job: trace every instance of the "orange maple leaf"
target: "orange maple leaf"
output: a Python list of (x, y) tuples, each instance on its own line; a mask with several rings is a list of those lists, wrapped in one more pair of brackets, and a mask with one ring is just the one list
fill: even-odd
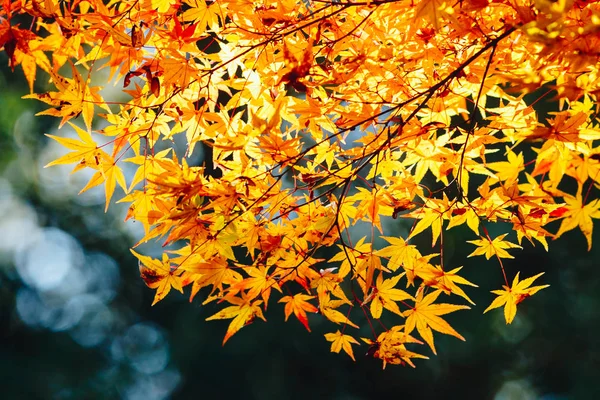
[(308, 322), (308, 318), (306, 312), (314, 313), (318, 312), (318, 308), (307, 301), (316, 297), (302, 294), (297, 294), (293, 296), (286, 296), (280, 299), (278, 303), (286, 303), (285, 308), (285, 321), (287, 321), (292, 312), (297, 318), (304, 326), (310, 333), (310, 328)]
[(433, 25), (436, 30), (440, 29), (446, 21), (443, 19), (451, 19), (455, 21), (457, 20), (451, 17), (455, 12), (446, 0), (427, 0), (418, 2), (416, 9), (415, 17), (417, 18), (421, 17), (429, 21)]
[(278, 283), (269, 272), (269, 268), (262, 265), (257, 267), (248, 267), (244, 269), (250, 277), (232, 285), (230, 289), (234, 291), (244, 290), (248, 289), (247, 296), (250, 298), (254, 298), (261, 295), (265, 305), (265, 311), (267, 306), (272, 288), (273, 288), (281, 292), (281, 289)]
[(536, 128), (530, 138), (535, 139), (542, 138), (546, 140), (552, 139), (563, 142), (576, 142), (581, 140), (579, 136), (580, 126), (585, 123), (588, 117), (586, 113), (580, 111), (576, 114), (572, 115), (568, 112), (553, 113), (557, 116), (553, 119), (549, 120), (550, 127), (540, 127)]
[(17, 50), (28, 55), (30, 53), (29, 42), (37, 38), (37, 35), (30, 30), (18, 28), (18, 24), (11, 26), (10, 19), (1, 18), (0, 21), (0, 48), (4, 47), (9, 59), (9, 66), (13, 72), (15, 66), (18, 64), (15, 52)]
[(235, 305), (227, 307), (210, 317), (206, 318), (206, 320), (226, 319), (233, 319), (229, 325), (222, 344), (224, 345), (228, 340), (232, 336), (242, 328), (247, 325), (253, 322), (256, 317), (258, 317), (264, 321), (266, 321), (260, 307), (259, 307), (263, 300), (250, 301), (247, 297), (243, 295), (242, 299), (234, 297), (227, 298), (227, 301)]

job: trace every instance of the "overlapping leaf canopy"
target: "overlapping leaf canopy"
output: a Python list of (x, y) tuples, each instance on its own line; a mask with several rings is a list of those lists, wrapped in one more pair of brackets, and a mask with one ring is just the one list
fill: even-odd
[[(353, 358), (352, 345), (358, 344), (354, 320), (367, 318), (372, 331), (369, 353), (388, 363), (403, 364), (424, 356), (405, 347), (424, 343), (409, 334), (418, 334), (435, 352), (433, 330), (463, 339), (441, 316), (468, 306), (455, 304), (471, 300), (459, 285), (475, 285), (458, 275), (460, 267), (443, 265), (443, 231), (466, 223), (472, 234), (473, 254), (497, 260), (491, 269), (506, 286), (489, 308), (505, 305), (507, 323), (513, 320), (517, 304), (544, 286), (521, 290), (516, 271), (505, 271), (501, 261), (527, 242), (548, 248), (548, 240), (578, 227), (591, 247), (593, 219), (600, 218), (600, 157), (597, 96), (599, 92), (600, 6), (599, 1), (501, 0), (454, 1), (402, 0), (264, 0), (260, 1), (194, 0), (4, 0), (0, 15), (0, 40), (12, 68), (21, 65), (34, 97), (50, 105), (45, 114), (61, 117), (61, 125), (80, 115), (84, 124), (74, 125), (78, 138), (54, 138), (72, 151), (54, 162), (96, 171), (85, 189), (105, 184), (107, 208), (117, 186), (124, 190), (130, 218), (142, 223), (147, 234), (139, 242), (157, 239), (179, 247), (157, 260), (137, 253), (142, 276), (159, 301), (171, 291), (191, 286), (191, 296), (224, 303), (222, 310), (208, 319), (232, 319), (225, 340), (263, 313), (274, 296), (309, 329), (308, 313), (317, 313), (343, 328), (326, 335), (335, 353), (343, 350)], [(110, 81), (122, 87), (127, 100), (105, 99), (94, 75), (101, 67), (110, 70)], [(415, 222), (406, 238), (389, 236), (390, 222), (400, 218)], [(48, 73), (54, 90), (33, 94), (38, 69)], [(191, 166), (200, 143), (213, 150), (206, 166)], [(537, 106), (540, 99), (556, 98), (559, 109), (546, 119)], [(426, 230), (432, 233), (432, 249), (419, 249), (409, 241)], [(490, 237), (487, 228), (494, 224), (515, 238), (519, 246), (503, 236)], [(389, 311), (395, 316), (396, 326), (372, 323)], [(185, 136), (186, 149), (177, 151), (171, 144), (175, 136)], [(91, 136), (95, 116), (105, 119), (104, 128)], [(373, 245), (375, 238), (384, 235), (389, 245), (380, 249)], [(133, 177), (123, 175), (124, 162), (135, 165)], [(330, 246), (334, 257), (319, 258), (318, 250)], [(356, 226), (370, 233), (356, 241)], [(517, 275), (511, 288), (507, 276)]]

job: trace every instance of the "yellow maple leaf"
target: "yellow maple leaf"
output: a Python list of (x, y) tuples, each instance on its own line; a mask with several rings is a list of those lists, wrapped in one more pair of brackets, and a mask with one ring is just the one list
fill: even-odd
[(319, 308), (323, 316), (329, 320), (337, 324), (344, 324), (357, 328), (359, 327), (351, 321), (350, 321), (348, 317), (335, 309), (346, 303), (344, 300), (331, 300), (329, 295), (327, 294), (319, 299), (320, 303), (320, 307)]
[(81, 166), (98, 167), (103, 158), (111, 159), (109, 155), (101, 149), (98, 146), (89, 132), (82, 129), (71, 123), (69, 123), (78, 135), (80, 140), (68, 138), (64, 138), (53, 135), (45, 134), (68, 149), (73, 150), (67, 154), (45, 165), (46, 168), (54, 165), (67, 164), (77, 164), (76, 168), (80, 169)]
[(164, 13), (166, 13), (169, 9), (175, 2), (174, 0), (151, 0), (151, 7), (159, 12)]
[(94, 114), (94, 105), (98, 105), (110, 113), (110, 108), (106, 105), (98, 92), (102, 88), (97, 86), (90, 86), (89, 80), (84, 80), (72, 62), (71, 64), (73, 78), (69, 79), (61, 76), (55, 70), (49, 70), (53, 82), (59, 92), (51, 92), (40, 94), (31, 94), (22, 97), (25, 98), (34, 98), (46, 103), (57, 108), (52, 108), (38, 113), (35, 115), (48, 115), (62, 117), (59, 127), (63, 126), (65, 122), (82, 114), (87, 130), (91, 131), (91, 125)]
[(140, 273), (143, 280), (149, 288), (156, 289), (156, 293), (152, 305), (163, 299), (170, 291), (172, 287), (183, 293), (181, 276), (182, 271), (172, 269), (170, 261), (164, 252), (161, 261), (140, 254), (131, 249), (132, 254), (140, 261)]
[(414, 308), (406, 311), (402, 314), (406, 317), (405, 331), (408, 335), (416, 328), (420, 335), (430, 347), (435, 354), (437, 354), (434, 344), (432, 329), (438, 332), (454, 336), (464, 341), (464, 337), (451, 327), (450, 324), (438, 316), (464, 309), (470, 309), (470, 307), (450, 304), (433, 304), (441, 292), (441, 290), (437, 290), (424, 297), (424, 289), (422, 286), (418, 291)]
[(484, 312), (485, 313), (493, 309), (500, 307), (504, 304), (504, 314), (507, 325), (508, 324), (512, 323), (517, 311), (517, 305), (525, 299), (531, 296), (537, 292), (549, 286), (550, 285), (543, 285), (530, 287), (533, 282), (544, 273), (541, 273), (519, 282), (519, 273), (516, 274), (511, 287), (503, 285), (504, 290), (495, 290), (491, 292), (498, 296)]
[(182, 19), (184, 21), (189, 21), (197, 23), (197, 29), (199, 29), (199, 33), (203, 33), (207, 27), (211, 29), (214, 27), (218, 26), (218, 12), (219, 8), (217, 3), (212, 3), (208, 4), (203, 0), (184, 0), (184, 3), (190, 7), (183, 12)]
[(479, 287), (457, 274), (462, 268), (461, 266), (450, 271), (446, 271), (439, 265), (432, 266), (428, 265), (422, 272), (419, 272), (419, 277), (423, 279), (424, 283), (429, 286), (442, 290), (444, 293), (448, 294), (452, 293), (464, 298), (470, 303), (474, 305), (475, 304), (458, 285), (459, 284), (472, 286), (475, 287)]
[(80, 190), (79, 194), (80, 194), (94, 187), (104, 183), (105, 195), (105, 212), (107, 211), (117, 183), (126, 192), (126, 184), (124, 175), (121, 169), (113, 163), (104, 163), (100, 165), (101, 170), (96, 172), (84, 188)]
[(382, 238), (389, 242), (391, 245), (376, 251), (374, 254), (381, 257), (389, 257), (387, 265), (387, 268), (392, 271), (396, 271), (399, 267), (403, 265), (409, 260), (413, 260), (418, 259), (421, 255), (415, 245), (408, 244), (403, 238), (387, 237), (383, 236)]
[(592, 246), (593, 223), (592, 218), (600, 219), (600, 199), (596, 199), (583, 206), (582, 188), (580, 184), (579, 190), (575, 196), (564, 194), (564, 200), (568, 211), (564, 214), (564, 218), (555, 237), (558, 238), (564, 233), (578, 227), (582, 232), (586, 238), (588, 246), (588, 252)]
[[(242, 278), (241, 274), (236, 271), (230, 266), (225, 258), (220, 256), (213, 258), (210, 262), (197, 260), (199, 262), (186, 262), (180, 266), (181, 269), (194, 274), (199, 274), (194, 280), (191, 297), (192, 299), (202, 287), (212, 285), (211, 294), (217, 290), (222, 291), (224, 283), (231, 285), (240, 282)], [(185, 260), (187, 255), (182, 255)]]
[(510, 187), (514, 181), (518, 181), (518, 176), (524, 169), (524, 158), (522, 153), (516, 154), (507, 147), (506, 149), (507, 157), (507, 161), (503, 161), (488, 163), (486, 166), (495, 171), (499, 181), (505, 182), (505, 186)]
[(423, 207), (418, 210), (410, 214), (405, 215), (402, 217), (416, 218), (420, 220), (409, 233), (408, 240), (427, 229), (431, 229), (432, 235), (432, 246), (434, 246), (440, 235), (443, 219), (443, 212), (438, 209)]
[(321, 270), (318, 278), (311, 280), (311, 288), (316, 288), (317, 294), (320, 299), (329, 294), (334, 296), (352, 306), (352, 302), (347, 297), (340, 285), (343, 279), (339, 274), (334, 272), (336, 268), (332, 269)]
[(400, 289), (395, 288), (399, 280), (405, 274), (403, 273), (395, 276), (389, 279), (383, 279), (383, 275), (379, 274), (376, 281), (376, 286), (373, 290), (372, 294), (362, 303), (364, 304), (369, 301), (369, 298), (372, 298), (370, 308), (373, 318), (378, 319), (381, 317), (383, 308), (384, 308), (398, 315), (402, 315), (402, 313), (395, 302), (409, 299), (413, 299), (413, 297), (404, 291)]
[(476, 234), (479, 234), (479, 226), (480, 218), (471, 207), (456, 207), (452, 209), (452, 215), (446, 229), (449, 229), (456, 226), (466, 223), (469, 228)]
[(492, 256), (496, 256), (500, 258), (515, 258), (507, 252), (506, 249), (517, 248), (522, 249), (522, 247), (513, 243), (503, 240), (508, 234), (504, 234), (499, 236), (492, 240), (490, 240), (487, 238), (482, 238), (478, 240), (466, 241), (470, 243), (474, 244), (479, 247), (468, 256), (469, 257), (480, 255), (484, 255), (489, 260)]
[(398, 325), (391, 328), (387, 331), (380, 334), (375, 342), (369, 339), (362, 338), (363, 341), (372, 346), (375, 350), (373, 355), (383, 361), (383, 369), (388, 364), (398, 365), (399, 364), (403, 365), (407, 364), (414, 368), (415, 366), (411, 359), (414, 358), (428, 359), (428, 357), (408, 350), (404, 344), (411, 343), (423, 344), (424, 343), (411, 336), (407, 333), (402, 325)]
[(338, 330), (334, 333), (329, 333), (325, 334), (326, 341), (332, 342), (331, 347), (331, 352), (338, 353), (343, 350), (356, 362), (353, 352), (352, 348), (352, 344), (360, 345), (360, 343), (355, 339), (352, 336), (343, 334)]
[(98, 170), (82, 190), (78, 193), (83, 193), (91, 188), (99, 185), (105, 182), (105, 195), (106, 201), (105, 212), (109, 205), (117, 183), (126, 193), (127, 187), (124, 175), (121, 169), (117, 167), (113, 158), (103, 150), (99, 148), (93, 139), (90, 133), (69, 122), (81, 140), (60, 137), (47, 134), (47, 136), (55, 140), (66, 148), (73, 150), (67, 154), (47, 164), (45, 167), (62, 164), (76, 164), (74, 172), (83, 168), (88, 167)]

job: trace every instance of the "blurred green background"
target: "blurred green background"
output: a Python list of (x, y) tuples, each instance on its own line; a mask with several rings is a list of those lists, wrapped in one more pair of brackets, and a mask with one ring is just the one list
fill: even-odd
[[(588, 253), (583, 235), (575, 230), (552, 244), (548, 253), (525, 242), (515, 261), (504, 262), (511, 278), (518, 269), (524, 277), (547, 271), (538, 284), (552, 285), (523, 303), (512, 326), (504, 325), (502, 310), (481, 315), (494, 296), (488, 290), (501, 288), (502, 278), (496, 261), (480, 257), (466, 259), (473, 247), (463, 242), (473, 234), (457, 228), (445, 234), (445, 264), (450, 267), (464, 265), (464, 276), (481, 287), (466, 290), (478, 306), (449, 316), (449, 321), (468, 341), (436, 334), (437, 356), (423, 348), (430, 361), (417, 360), (417, 368), (390, 366), (382, 371), (381, 362), (366, 355), (366, 345), (355, 348), (356, 364), (344, 355), (331, 354), (322, 334), (338, 329), (317, 315), (309, 316), (313, 332), (308, 334), (297, 320), (283, 321), (283, 305), (272, 302), (266, 315), (268, 323), (258, 321), (242, 330), (222, 348), (221, 343), (228, 321), (204, 322), (217, 308), (188, 302), (187, 297), (174, 293), (152, 308), (153, 293), (139, 278), (138, 264), (128, 250), (142, 235), (140, 224), (123, 222), (126, 206), (114, 203), (105, 215), (101, 188), (76, 196), (89, 177), (84, 171), (70, 176), (70, 167), (42, 167), (65, 151), (43, 135), (56, 132), (57, 119), (33, 116), (45, 106), (37, 101), (20, 99), (28, 90), (20, 68), (11, 73), (4, 53), (0, 54), (0, 370), (2, 399), (165, 399), (169, 398), (320, 399), (349, 400), (410, 398), (425, 399), (600, 399), (600, 271), (600, 236), (594, 235), (595, 247)], [(143, 246), (141, 253), (156, 255), (162, 250), (159, 244)], [(404, 233), (406, 229), (398, 224), (388, 235)], [(371, 336), (366, 323), (359, 336)], [(44, 79), (38, 78), (38, 90), (44, 90)], [(491, 236), (501, 233), (488, 226)], [(67, 126), (60, 135), (70, 135)]]

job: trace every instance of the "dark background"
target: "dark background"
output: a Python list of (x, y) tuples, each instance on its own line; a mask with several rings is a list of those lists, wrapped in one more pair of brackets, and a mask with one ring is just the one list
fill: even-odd
[[(58, 120), (32, 115), (44, 109), (43, 103), (19, 98), (29, 91), (19, 68), (12, 74), (3, 53), (0, 57), (0, 323), (0, 396), (4, 399), (163, 399), (167, 398), (322, 399), (350, 400), (400, 398), (439, 399), (600, 399), (600, 323), (599, 256), (600, 236), (594, 235), (595, 247), (588, 253), (584, 236), (577, 230), (550, 244), (550, 252), (523, 242), (524, 251), (513, 251), (518, 259), (504, 261), (510, 278), (520, 269), (522, 278), (546, 271), (537, 283), (552, 285), (521, 304), (513, 325), (505, 326), (501, 309), (481, 315), (494, 296), (488, 291), (500, 288), (503, 281), (497, 262), (480, 257), (466, 259), (474, 246), (464, 243), (465, 238), (476, 239), (471, 232), (458, 227), (444, 234), (446, 264), (449, 268), (464, 265), (464, 276), (481, 287), (465, 289), (478, 306), (448, 316), (451, 323), (466, 339), (466, 343), (445, 335), (435, 335), (438, 357), (425, 348), (421, 349), (431, 360), (416, 360), (417, 368), (390, 366), (383, 370), (379, 360), (366, 356), (367, 346), (355, 347), (356, 364), (345, 355), (332, 354), (322, 334), (338, 329), (315, 314), (309, 317), (313, 332), (308, 334), (296, 319), (283, 323), (283, 305), (272, 302), (266, 315), (268, 323), (257, 321), (236, 334), (224, 347), (220, 346), (228, 321), (204, 322), (216, 309), (213, 305), (203, 306), (175, 292), (152, 308), (153, 293), (139, 278), (138, 263), (128, 250), (142, 235), (140, 224), (123, 222), (126, 206), (114, 203), (105, 215), (102, 189), (76, 196), (89, 177), (85, 172), (69, 175), (70, 167), (42, 167), (65, 151), (42, 134), (55, 132)], [(138, 248), (144, 254), (157, 255), (162, 250), (159, 243)], [(401, 234), (407, 228), (398, 223), (387, 235)], [(487, 226), (492, 237), (502, 232), (500, 227)], [(354, 336), (371, 336), (366, 327)], [(44, 79), (38, 78), (39, 91), (44, 89)], [(69, 128), (65, 127), (60, 135), (69, 135)]]

